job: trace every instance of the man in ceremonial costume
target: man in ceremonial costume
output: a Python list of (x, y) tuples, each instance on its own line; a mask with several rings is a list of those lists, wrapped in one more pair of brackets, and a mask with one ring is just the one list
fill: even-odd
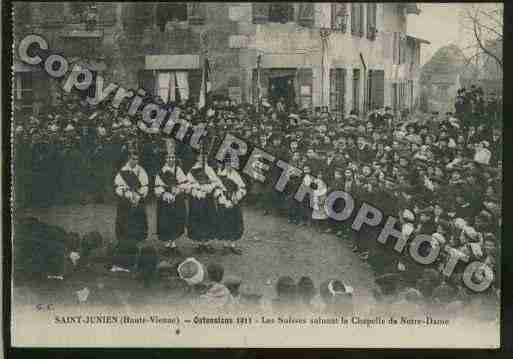
[(157, 197), (157, 231), (160, 240), (166, 242), (165, 247), (170, 249), (174, 252), (178, 252), (175, 241), (177, 239), (184, 234), (186, 221), (185, 190), (187, 179), (182, 169), (177, 162), (173, 140), (168, 140), (167, 152), (168, 152), (165, 164), (156, 176), (155, 181), (155, 194)]
[(203, 151), (199, 153), (194, 164), (187, 175), (188, 182), (187, 187), (188, 193), (190, 193), (189, 202), (188, 235), (193, 241), (198, 242), (197, 252), (214, 253), (214, 248), (210, 245), (210, 241), (216, 237), (216, 224), (217, 216), (215, 202), (213, 195), (214, 189), (220, 186), (220, 181), (211, 167), (206, 162), (208, 156), (202, 145)]
[(235, 242), (241, 238), (244, 231), (243, 216), (242, 209), (240, 204), (247, 192), (245, 184), (236, 169), (238, 165), (235, 160), (230, 157), (232, 156), (228, 156), (224, 159), (222, 168), (218, 173), (218, 177), (222, 184), (221, 187), (215, 190), (214, 195), (218, 204), (218, 218), (217, 223), (218, 227), (217, 232), (218, 239), (226, 241), (223, 252), (227, 255), (231, 253), (241, 255), (242, 251), (235, 246)]
[(115, 228), (116, 236), (118, 243), (114, 260), (114, 264), (111, 271), (129, 271), (135, 263), (138, 243), (146, 238), (148, 231), (147, 215), (145, 209), (145, 199), (148, 193), (148, 177), (146, 172), (138, 163), (139, 157), (137, 152), (132, 148), (129, 153), (129, 159), (125, 166), (122, 167), (115, 177), (115, 192), (118, 198)]

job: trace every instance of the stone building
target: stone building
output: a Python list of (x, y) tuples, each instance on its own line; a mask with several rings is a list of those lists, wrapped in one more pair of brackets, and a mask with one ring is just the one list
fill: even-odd
[[(52, 49), (59, 50), (68, 58), (73, 58), (96, 73), (127, 88), (142, 87), (168, 101), (174, 100), (178, 89), (181, 97), (195, 99), (199, 94), (202, 62), (206, 55), (210, 63), (213, 92), (239, 101), (255, 103), (258, 98), (264, 97), (272, 102), (279, 96), (302, 107), (325, 106), (338, 113), (347, 113), (353, 109), (362, 113), (373, 107), (391, 106), (398, 110), (413, 107), (419, 94), (418, 80), (421, 44), (427, 41), (407, 35), (407, 18), (409, 14), (419, 14), (420, 8), (414, 3), (217, 3), (87, 2), (44, 3), (14, 3), (15, 39), (27, 33), (39, 33), (48, 40)], [(32, 111), (35, 103), (52, 101), (58, 91), (42, 72), (22, 64), (14, 58), (16, 100), (25, 110)]]
[[(454, 104), (458, 89), (464, 87), (468, 89), (473, 85), (478, 86), (482, 88), (486, 96), (491, 94), (495, 95), (502, 96), (502, 85), (503, 81), (501, 68), (492, 58), (484, 54), (480, 56), (475, 60), (469, 61), (461, 50), (455, 43), (438, 49), (428, 62), (425, 63), (421, 70), (420, 78), (421, 94), (421, 110), (428, 112), (436, 111), (443, 113), (448, 111), (455, 112)], [(502, 58), (502, 43), (491, 42), (487, 44), (490, 50)]]

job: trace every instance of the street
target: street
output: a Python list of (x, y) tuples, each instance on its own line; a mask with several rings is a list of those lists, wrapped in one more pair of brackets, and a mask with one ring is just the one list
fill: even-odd
[[(213, 245), (220, 251), (213, 254), (198, 254), (194, 252), (193, 244), (189, 239), (181, 238), (177, 243), (184, 257), (193, 256), (205, 265), (214, 261), (220, 263), (225, 269), (225, 276), (236, 276), (242, 279), (243, 283), (249, 283), (268, 300), (275, 297), (275, 283), (280, 276), (289, 275), (297, 281), (302, 276), (311, 276), (317, 289), (322, 281), (337, 278), (350, 285), (354, 288), (355, 303), (360, 307), (366, 307), (373, 304), (371, 292), (374, 286), (372, 270), (369, 265), (362, 261), (352, 252), (348, 241), (337, 239), (333, 234), (320, 234), (310, 227), (289, 224), (286, 219), (274, 216), (263, 216), (262, 212), (251, 208), (244, 208), (245, 234), (239, 244), (243, 251), (242, 256), (221, 254), (221, 246), (218, 242)], [(26, 214), (34, 216), (47, 223), (61, 226), (67, 231), (74, 231), (82, 236), (88, 232), (97, 230), (109, 242), (114, 240), (115, 205), (89, 204), (26, 210)], [(109, 273), (104, 263), (96, 271), (96, 275), (83, 277), (71, 281), (69, 287), (63, 282), (62, 288), (71, 298), (73, 291), (88, 287), (93, 287), (100, 279), (110, 283), (120, 297), (127, 297), (138, 285), (125, 273)], [(25, 283), (17, 283), (14, 303), (37, 304), (31, 302), (40, 300)], [(147, 206), (150, 233), (155, 233), (155, 203)], [(163, 247), (153, 234), (148, 239), (155, 242), (158, 249)], [(158, 296), (147, 295), (152, 303), (160, 302)], [(56, 292), (51, 295), (58, 303), (62, 300)], [(147, 290), (142, 288), (134, 290)]]

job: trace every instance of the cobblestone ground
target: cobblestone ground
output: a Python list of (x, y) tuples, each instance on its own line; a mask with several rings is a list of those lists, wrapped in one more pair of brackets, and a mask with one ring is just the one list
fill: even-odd
[[(348, 241), (337, 239), (333, 234), (320, 234), (310, 227), (289, 224), (285, 218), (267, 215), (252, 208), (244, 208), (245, 232), (243, 239), (239, 243), (244, 255), (196, 254), (192, 242), (184, 237), (177, 242), (184, 256), (193, 256), (203, 263), (218, 262), (225, 267), (225, 275), (235, 275), (248, 282), (267, 298), (275, 297), (274, 287), (279, 275), (289, 275), (297, 280), (304, 275), (311, 276), (317, 288), (322, 281), (331, 278), (338, 278), (349, 284), (355, 289), (355, 301), (359, 307), (365, 308), (374, 303), (371, 293), (374, 286), (372, 270), (369, 265), (362, 261), (352, 252)], [(62, 226), (65, 230), (78, 232), (82, 235), (90, 231), (98, 230), (108, 241), (114, 241), (115, 205), (88, 204), (25, 210), (26, 214), (34, 216), (47, 223)], [(117, 284), (119, 296), (127, 295), (127, 292), (138, 290), (136, 284), (123, 273), (110, 273), (103, 264), (101, 269), (97, 271), (98, 275)], [(27, 284), (19, 283), (16, 287), (16, 299), (26, 303), (37, 300)], [(148, 205), (147, 209), (151, 233), (155, 233), (156, 220), (154, 203)], [(89, 277), (73, 287), (64, 289), (70, 291), (88, 285), (93, 285), (97, 279)], [(148, 240), (154, 241), (158, 248), (162, 246), (153, 234)], [(156, 293), (152, 300), (157, 304), (159, 297)], [(215, 247), (221, 249), (221, 245), (216, 242)]]

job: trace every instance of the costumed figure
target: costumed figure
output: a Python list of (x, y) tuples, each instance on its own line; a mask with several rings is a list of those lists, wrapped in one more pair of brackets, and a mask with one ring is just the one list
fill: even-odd
[(218, 218), (217, 223), (218, 227), (217, 232), (218, 239), (227, 241), (224, 248), (224, 253), (242, 254), (241, 250), (235, 246), (235, 242), (243, 236), (244, 229), (242, 209), (240, 204), (247, 192), (245, 184), (236, 169), (239, 165), (228, 156), (223, 163), (223, 167), (218, 173), (218, 177), (221, 182), (222, 186), (218, 188), (213, 192), (218, 204)]
[(114, 264), (111, 271), (129, 271), (129, 268), (135, 264), (138, 243), (146, 238), (148, 230), (147, 215), (145, 209), (145, 199), (148, 193), (148, 177), (146, 171), (138, 164), (139, 156), (135, 151), (131, 150), (129, 155), (129, 159), (125, 166), (122, 167), (115, 177), (114, 181), (115, 187), (115, 192), (118, 198), (115, 228), (115, 232), (118, 243), (114, 260)]
[(185, 194), (187, 178), (179, 165), (178, 165), (175, 153), (175, 148), (173, 147), (168, 152), (165, 164), (155, 178), (155, 194), (157, 197), (157, 229), (160, 240), (166, 242), (165, 247), (177, 252), (175, 240), (184, 234), (186, 219)]
[(186, 188), (190, 195), (189, 202), (188, 235), (193, 241), (198, 242), (197, 252), (202, 252), (213, 253), (214, 249), (209, 242), (215, 238), (217, 225), (216, 224), (217, 216), (215, 202), (213, 195), (214, 189), (220, 186), (220, 182), (213, 169), (206, 163), (207, 155), (204, 151), (197, 156), (195, 163), (190, 170), (187, 176), (188, 183)]

